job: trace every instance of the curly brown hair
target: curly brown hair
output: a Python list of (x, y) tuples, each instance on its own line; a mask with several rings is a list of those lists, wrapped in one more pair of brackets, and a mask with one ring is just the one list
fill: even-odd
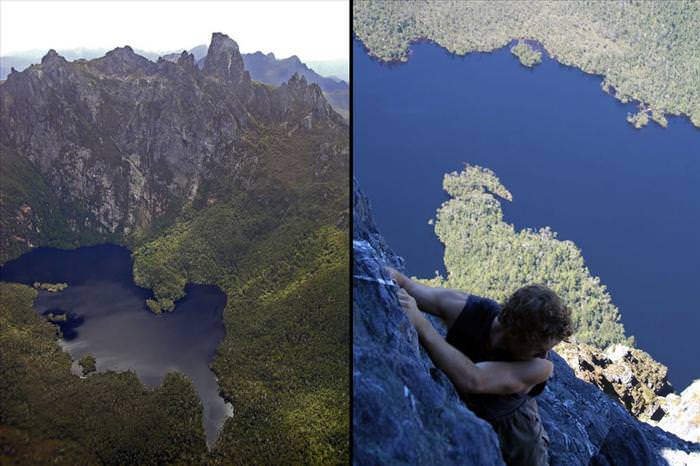
[(523, 286), (513, 293), (504, 304), (499, 315), (499, 321), (509, 333), (522, 341), (532, 342), (545, 340), (551, 338), (561, 341), (567, 341), (567, 338), (573, 334), (573, 329), (570, 310), (555, 292), (543, 285), (535, 285)]

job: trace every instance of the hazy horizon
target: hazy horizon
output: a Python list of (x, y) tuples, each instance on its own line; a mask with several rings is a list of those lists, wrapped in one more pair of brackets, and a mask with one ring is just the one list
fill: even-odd
[[(50, 49), (61, 51), (106, 51), (126, 45), (145, 53), (162, 54), (188, 50), (199, 45), (208, 45), (214, 32), (222, 32), (237, 42), (242, 53), (272, 52), (278, 59), (296, 55), (304, 62), (318, 62), (338, 60), (349, 61), (349, 9), (347, 1), (302, 1), (292, 2), (266, 1), (262, 2), (184, 1), (171, 2), (153, 1), (108, 1), (97, 3), (74, 1), (57, 2), (1, 0), (0, 5), (0, 55), (5, 57), (18, 56), (42, 56)], [(338, 28), (344, 28), (346, 32), (339, 35)]]
[[(122, 47), (128, 45), (132, 47), (135, 53), (143, 53), (161, 56), (173, 53), (180, 53), (183, 51), (189, 51), (194, 48), (202, 45), (209, 46), (209, 42), (190, 46), (165, 50), (144, 50), (127, 44), (123, 44), (108, 48), (91, 48), (87, 47), (75, 48), (52, 48), (60, 55), (67, 55), (74, 56), (86, 54), (85, 58), (89, 58), (96, 54), (103, 54), (118, 47)], [(283, 56), (271, 51), (257, 49), (248, 51), (240, 50), (244, 54), (250, 54), (258, 52), (265, 54), (273, 53), (276, 59), (285, 59), (295, 55), (303, 62), (307, 64), (312, 63), (328, 63), (335, 62), (348, 64), (350, 60), (346, 57), (323, 59), (313, 59), (307, 60), (303, 58), (298, 54), (294, 53), (290, 55)], [(45, 50), (41, 49), (35, 49), (6, 54), (0, 49), (0, 57), (5, 58), (40, 58), (47, 54), (51, 48)], [(235, 40), (230, 34), (226, 34), (230, 37)], [(64, 56), (69, 60), (74, 59)], [(219, 32), (226, 33), (222, 31), (214, 31)]]

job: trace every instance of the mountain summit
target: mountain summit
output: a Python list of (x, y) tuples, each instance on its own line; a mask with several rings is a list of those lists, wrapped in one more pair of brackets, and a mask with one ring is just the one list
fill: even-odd
[(237, 43), (226, 35), (221, 33), (214, 33), (206, 56), (203, 63), (203, 70), (205, 74), (233, 83), (237, 88), (242, 89), (250, 86), (251, 82), (250, 75), (245, 69), (242, 57)]

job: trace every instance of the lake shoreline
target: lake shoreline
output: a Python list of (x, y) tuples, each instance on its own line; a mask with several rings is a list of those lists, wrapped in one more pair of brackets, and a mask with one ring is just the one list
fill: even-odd
[[(217, 285), (186, 284), (184, 296), (177, 301), (173, 312), (157, 314), (147, 308), (146, 299), (153, 296), (153, 292), (136, 284), (133, 275), (133, 257), (127, 247), (111, 244), (102, 244), (71, 249), (55, 248), (37, 248), (0, 266), (0, 281), (31, 286), (35, 283), (67, 283), (67, 288), (55, 292), (39, 289), (32, 308), (62, 330), (56, 343), (71, 356), (73, 374), (83, 378), (77, 365), (82, 358), (89, 355), (97, 358), (97, 369), (89, 377), (112, 371), (134, 373), (145, 390), (160, 390), (167, 374), (176, 371), (189, 378), (198, 393), (203, 408), (208, 449), (212, 449), (225, 420), (232, 412), (231, 402), (223, 397), (212, 364), (218, 347), (225, 337), (223, 313), (228, 298)], [(209, 420), (209, 411), (213, 409), (214, 418)], [(126, 347), (119, 339), (129, 339)]]

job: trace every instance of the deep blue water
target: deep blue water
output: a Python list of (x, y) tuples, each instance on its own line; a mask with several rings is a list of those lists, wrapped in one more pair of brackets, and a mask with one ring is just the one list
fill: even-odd
[(38, 248), (8, 263), (0, 269), (0, 280), (31, 284), (36, 281), (47, 283), (66, 282), (70, 287), (60, 292), (40, 291), (34, 306), (37, 312), (46, 315), (50, 312), (69, 315), (68, 322), (60, 325), (63, 336), (59, 343), (72, 356), (74, 373), (81, 373), (77, 361), (88, 353), (96, 357), (97, 372), (133, 370), (145, 386), (158, 387), (168, 372), (179, 371), (192, 380), (204, 407), (204, 425), (209, 446), (213, 444), (224, 421), (232, 412), (231, 406), (220, 397), (216, 377), (209, 367), (216, 348), (224, 336), (223, 312), (227, 297), (215, 286), (189, 285), (186, 289), (186, 296), (177, 302), (173, 312), (156, 315), (145, 306), (145, 299), (152, 297), (152, 292), (134, 285), (129, 250), (113, 245), (101, 245), (68, 250)]
[(523, 68), (507, 48), (487, 54), (481, 53), (458, 57), (431, 43), (414, 44), (409, 63), (389, 66), (371, 60), (356, 40), (353, 57), (353, 140), (354, 176), (372, 203), (375, 220), (392, 248), (405, 258), (410, 274), (429, 277), (437, 270), (444, 274), (443, 249), (428, 221), (447, 196), (442, 190), (443, 174), (462, 168), (465, 162), (491, 168), (513, 195), (513, 202), (503, 204), (505, 220), (518, 228), (551, 226), (561, 240), (573, 240), (581, 249), (588, 268), (607, 286), (622, 315), (627, 332), (635, 336), (639, 347), (667, 366), (673, 386), (679, 391), (700, 375), (696, 355), (700, 353), (700, 306), (696, 297), (700, 278), (700, 131), (683, 118), (672, 117), (666, 130), (652, 123), (638, 131), (626, 122), (626, 113), (634, 110), (633, 104), (624, 105), (600, 90), (601, 79), (547, 59), (533, 70)]

